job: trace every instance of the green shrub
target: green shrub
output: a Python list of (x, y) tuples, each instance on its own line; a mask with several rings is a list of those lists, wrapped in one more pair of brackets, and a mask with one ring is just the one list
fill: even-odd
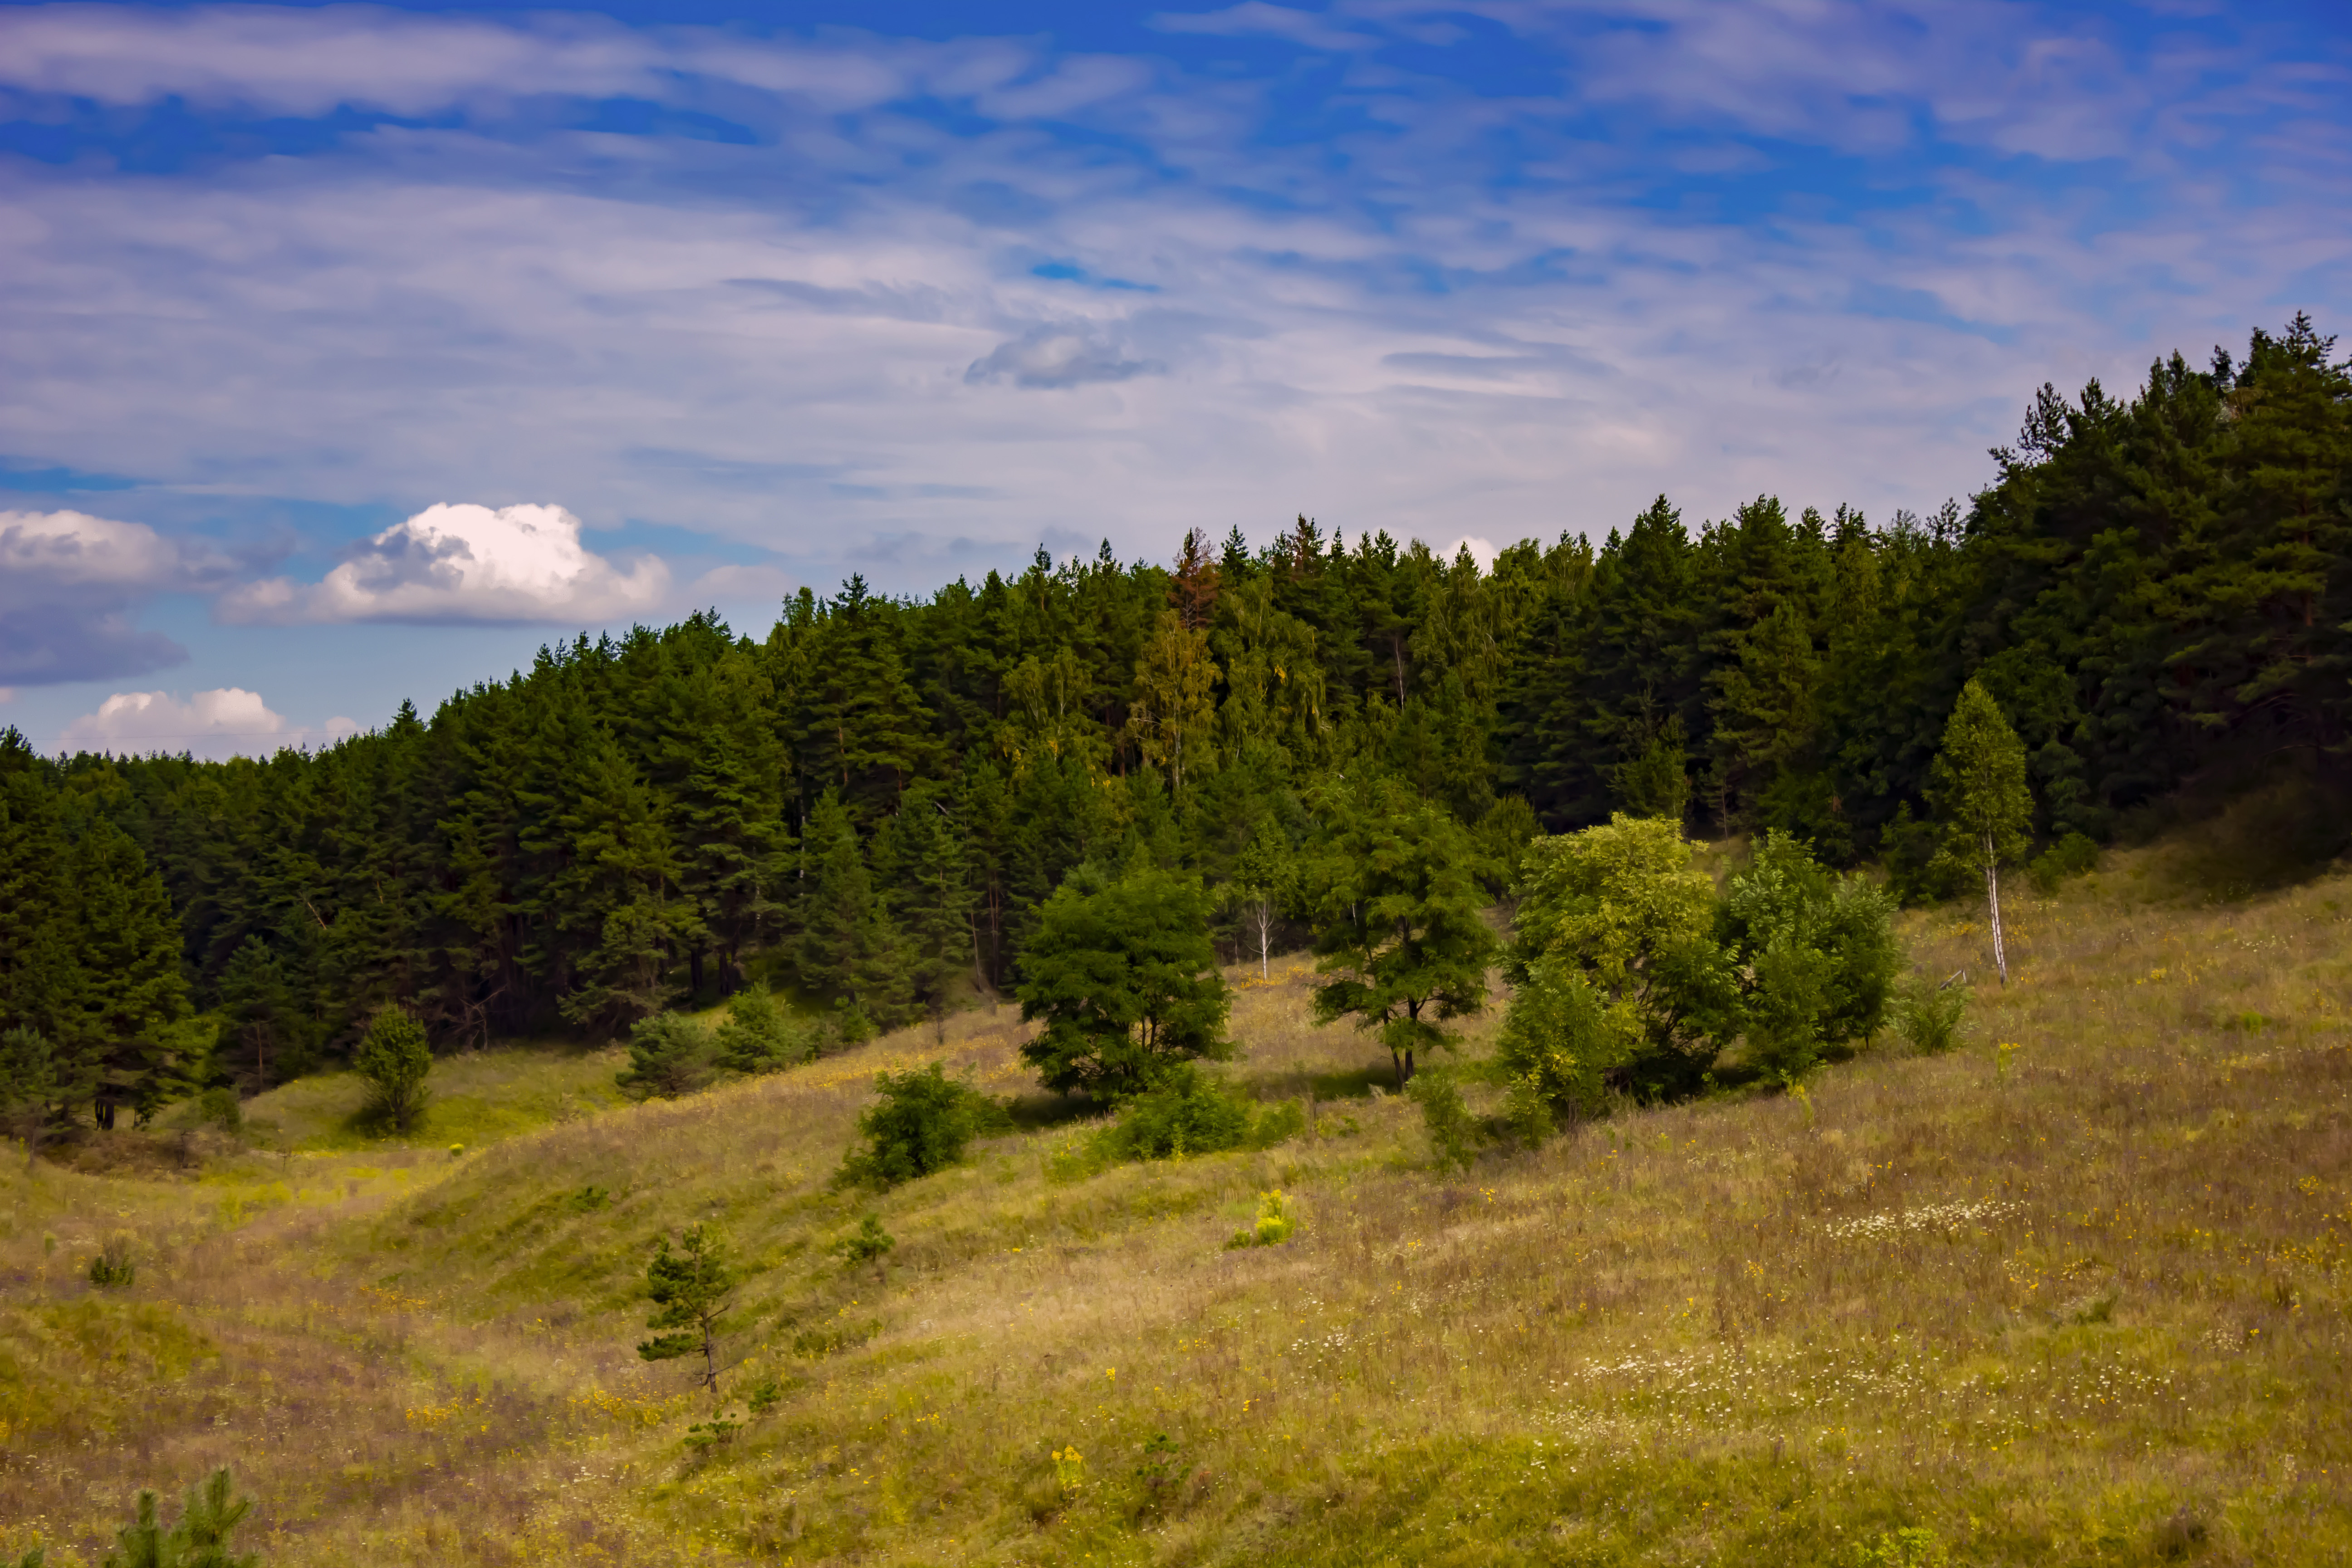
[(202, 1123), (216, 1126), (225, 1132), (235, 1134), (242, 1130), (244, 1121), (241, 1101), (234, 1088), (215, 1087), (204, 1091), (197, 1100), (198, 1116)]
[(1431, 1147), (1433, 1161), (1438, 1170), (1466, 1169), (1475, 1158), (1477, 1138), (1476, 1123), (1466, 1108), (1452, 1072), (1441, 1068), (1425, 1067), (1410, 1080), (1405, 1093), (1420, 1107)]
[(1918, 1528), (1908, 1528), (1885, 1533), (1857, 1548), (1857, 1568), (1946, 1568), (1951, 1560), (1946, 1545), (1934, 1531)]
[(846, 1262), (852, 1266), (872, 1262), (877, 1263), (896, 1247), (897, 1243), (883, 1227), (877, 1215), (870, 1213), (864, 1216), (859, 1228), (835, 1246)]
[(712, 1045), (709, 1034), (691, 1019), (674, 1013), (662, 1013), (642, 1019), (634, 1026), (629, 1046), (630, 1066), (615, 1076), (616, 1085), (636, 1098), (677, 1098), (706, 1087), (712, 1078)]
[(943, 1170), (960, 1160), (968, 1142), (979, 1133), (1010, 1126), (1004, 1110), (962, 1081), (948, 1078), (940, 1062), (923, 1068), (876, 1076), (878, 1100), (859, 1116), (858, 1130), (866, 1145), (845, 1155), (838, 1181), (887, 1188)]
[(368, 1097), (362, 1117), (404, 1133), (415, 1129), (430, 1102), (430, 1091), (425, 1083), (434, 1064), (429, 1041), (422, 1024), (402, 1007), (388, 1006), (376, 1015), (353, 1058), (353, 1068), (368, 1085)]
[(1250, 1140), (1252, 1110), (1218, 1080), (1188, 1062), (1166, 1069), (1151, 1088), (1126, 1100), (1117, 1122), (1103, 1133), (1104, 1152), (1119, 1160), (1170, 1159), (1240, 1148)]
[(769, 989), (754, 984), (734, 996), (729, 1017), (719, 1025), (713, 1040), (715, 1065), (730, 1071), (750, 1075), (768, 1073), (807, 1059), (814, 1054), (812, 1032), (795, 1026)]
[(2037, 857), (2028, 867), (2029, 877), (2037, 889), (2046, 896), (2055, 894), (2065, 879), (2085, 874), (2095, 868), (2099, 854), (2098, 844), (2082, 832), (2071, 832)]
[(1959, 1046), (1967, 1035), (1966, 1016), (1969, 997), (1969, 987), (1957, 976), (1938, 985), (1923, 976), (1915, 976), (1899, 990), (1892, 1013), (1896, 1031), (1915, 1051), (1926, 1055), (1943, 1054)]
[(100, 1253), (91, 1259), (86, 1275), (91, 1285), (102, 1290), (129, 1288), (135, 1279), (135, 1265), (132, 1238), (126, 1233), (117, 1232), (105, 1242)]

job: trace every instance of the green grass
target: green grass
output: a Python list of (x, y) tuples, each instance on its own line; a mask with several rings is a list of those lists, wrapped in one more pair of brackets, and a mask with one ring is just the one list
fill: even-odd
[[(437, 1059), (429, 1080), (433, 1100), (421, 1122), (407, 1134), (389, 1134), (361, 1121), (367, 1086), (357, 1075), (347, 1071), (296, 1079), (247, 1100), (244, 1107), (248, 1140), (257, 1146), (272, 1150), (352, 1152), (388, 1148), (444, 1149), (454, 1142), (474, 1148), (556, 1123), (587, 1117), (625, 1103), (613, 1080), (628, 1058), (621, 1047), (514, 1046), (454, 1055)], [(196, 1107), (186, 1103), (158, 1120), (166, 1130), (196, 1124)]]
[[(1032, 1112), (956, 1170), (880, 1195), (832, 1186), (874, 1072), (944, 1058), (995, 1094), (1029, 1090), (1010, 1010), (956, 1018), (942, 1051), (924, 1030), (678, 1102), (595, 1107), (614, 1063), (520, 1051), (452, 1059), (443, 1088), (512, 1114), (512, 1134), (428, 1127), (412, 1150), (349, 1142), (333, 1079), (270, 1097), (289, 1152), (217, 1151), (197, 1182), (0, 1169), (0, 1550), (44, 1538), (89, 1562), (138, 1484), (172, 1488), (231, 1460), (262, 1498), (272, 1563), (2236, 1563), (2352, 1561), (2352, 878), (2337, 873), (2216, 897), (2210, 852), (2171, 842), (2118, 855), (2051, 900), (2015, 891), (2011, 986), (1979, 990), (1968, 1045), (1937, 1058), (1877, 1050), (1815, 1077), (1805, 1096), (1754, 1095), (1618, 1115), (1529, 1152), (1491, 1148), (1465, 1175), (1434, 1174), (1415, 1108), (1383, 1091), (1386, 1056), (1352, 1028), (1312, 1026), (1301, 966), (1236, 995), (1234, 1080), (1263, 1099), (1316, 1099), (1315, 1131), (1272, 1149), (1108, 1170), (1079, 1157), (1093, 1124)], [(722, 1443), (687, 1441), (712, 1411), (676, 1366), (641, 1363), (643, 1261), (657, 1235), (717, 1221), (752, 1267), (739, 1297)], [(1960, 905), (1905, 919), (1920, 971), (1985, 967), (1979, 918)], [(108, 1230), (128, 1227), (144, 1248), (134, 1290), (99, 1296), (78, 1272)], [(1276, 1187), (1301, 1223), (1282, 1246), (1226, 1247)], [(872, 1211), (899, 1244), (881, 1265), (847, 1266), (832, 1247)], [(740, 1401), (768, 1379), (780, 1397), (756, 1417)], [(1496, 1087), (1470, 1074), (1473, 1110), (1493, 1110)]]

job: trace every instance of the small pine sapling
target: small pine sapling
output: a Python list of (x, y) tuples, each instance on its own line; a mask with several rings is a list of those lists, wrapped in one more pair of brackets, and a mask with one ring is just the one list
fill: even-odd
[(859, 1228), (838, 1244), (836, 1247), (850, 1267), (871, 1263), (875, 1265), (877, 1277), (881, 1274), (882, 1260), (897, 1245), (896, 1240), (884, 1230), (877, 1215), (870, 1213), (864, 1216)]
[(186, 1493), (180, 1520), (166, 1531), (159, 1521), (156, 1494), (151, 1490), (139, 1493), (134, 1521), (117, 1531), (118, 1549), (106, 1556), (103, 1568), (253, 1568), (260, 1562), (257, 1553), (235, 1554), (230, 1551), (230, 1536), (255, 1507), (251, 1497), (236, 1498), (230, 1472), (222, 1468)]
[(636, 1346), (641, 1358), (651, 1363), (700, 1354), (705, 1363), (696, 1381), (717, 1395), (720, 1375), (718, 1345), (721, 1321), (732, 1307), (731, 1293), (737, 1279), (723, 1239), (713, 1226), (698, 1225), (687, 1227), (675, 1251), (667, 1236), (661, 1237), (646, 1271), (646, 1293), (658, 1308), (646, 1323), (656, 1335)]

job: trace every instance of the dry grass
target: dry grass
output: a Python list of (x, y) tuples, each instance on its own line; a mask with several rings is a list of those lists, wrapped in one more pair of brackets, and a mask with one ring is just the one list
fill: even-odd
[[(273, 1562), (331, 1564), (739, 1561), (903, 1563), (1838, 1563), (1896, 1528), (1932, 1530), (1959, 1563), (2352, 1561), (2345, 1247), (2352, 1231), (2352, 1057), (2345, 1019), (2352, 879), (2338, 876), (2230, 904), (2184, 893), (2182, 855), (2168, 847), (2116, 856), (2093, 879), (2017, 911), (2012, 986), (1979, 991), (1971, 1046), (1941, 1059), (1872, 1055), (1819, 1076), (1805, 1094), (1628, 1113), (1529, 1154), (1497, 1149), (1464, 1178), (1433, 1177), (1414, 1111), (1385, 1093), (1386, 1056), (1351, 1029), (1311, 1026), (1297, 970), (1236, 997), (1237, 1079), (1262, 1096), (1317, 1097), (1316, 1132), (1272, 1150), (1074, 1176), (1080, 1127), (1039, 1095), (963, 1168), (877, 1198), (829, 1186), (874, 1070), (945, 1057), (996, 1093), (1023, 1089), (1013, 1015), (980, 1012), (782, 1076), (547, 1126), (458, 1160), (420, 1152), (217, 1159), (197, 1182), (0, 1175), (0, 1548), (44, 1538), (91, 1556), (137, 1484), (174, 1487), (227, 1458), (263, 1500)], [(715, 1217), (751, 1261), (729, 1394), (740, 1430), (707, 1449), (685, 1442), (709, 1411), (676, 1369), (639, 1364), (637, 1280), (653, 1236)], [(1922, 969), (1981, 968), (1983, 934), (1954, 910), (1907, 919)], [(117, 1226), (142, 1237), (138, 1284), (103, 1296), (80, 1281), (89, 1250)], [(1225, 1249), (1271, 1187), (1289, 1192), (1303, 1227), (1281, 1247)], [(827, 1248), (871, 1209), (900, 1242), (883, 1270), (846, 1268)], [(756, 1419), (732, 1401), (771, 1377), (782, 1397)]]

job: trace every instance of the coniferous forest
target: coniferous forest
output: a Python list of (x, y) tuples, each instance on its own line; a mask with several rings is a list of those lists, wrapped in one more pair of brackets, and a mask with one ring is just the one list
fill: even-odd
[(1990, 692), (2025, 746), (2037, 844), (2130, 834), (2183, 790), (2281, 764), (2341, 774), (2352, 721), (2352, 369), (2305, 317), (2200, 368), (2174, 354), (2130, 397), (2042, 388), (1970, 501), (1870, 519), (1830, 498), (1759, 497), (1719, 521), (1685, 517), (1666, 495), (1604, 538), (1512, 544), (1490, 566), (1301, 518), (1274, 538), (1192, 531), (1165, 563), (1072, 558), (898, 600), (854, 577), (827, 597), (803, 588), (765, 631), (740, 632), (713, 616), (547, 647), (530, 667), (322, 751), (210, 763), (178, 756), (42, 758), (13, 730), (0, 747), (0, 1033), (43, 1042), (42, 1098), (105, 1126), (214, 1081), (257, 1089), (348, 1056), (380, 1007), (400, 1002), (443, 1048), (530, 1034), (611, 1036), (667, 1007), (761, 980), (829, 1009), (846, 1033), (897, 1026), (1016, 980), (1045, 899), (1078, 868), (1170, 871), (1195, 889), (1227, 962), (1303, 941), (1290, 894), (1377, 785), (1450, 816), (1467, 872), (1502, 899), (1530, 836), (1631, 815), (1680, 818), (1700, 833), (1782, 831), (1832, 866), (1876, 862), (1906, 899), (1942, 896), (1930, 766), (1964, 686)]

